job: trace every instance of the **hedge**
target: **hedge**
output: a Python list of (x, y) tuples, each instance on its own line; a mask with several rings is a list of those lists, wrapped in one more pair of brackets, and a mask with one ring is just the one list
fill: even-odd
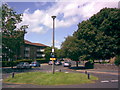
[(89, 61), (85, 63), (85, 68), (88, 69), (93, 69), (94, 67), (94, 63), (90, 61)]
[(18, 61), (12, 61), (14, 62), (10, 61), (2, 61), (2, 67), (8, 67), (15, 66), (20, 62)]
[[(12, 65), (15, 66), (21, 62), (26, 62), (30, 63), (34, 61), (35, 60), (28, 59), (24, 59), (22, 60), (10, 61), (4, 61), (0, 62), (0, 66), (2, 62), (2, 67), (11, 67)], [(48, 61), (49, 60), (41, 59), (36, 59), (36, 61), (38, 61), (40, 63), (47, 63)]]
[(114, 63), (116, 66), (120, 66), (120, 55), (117, 55)]

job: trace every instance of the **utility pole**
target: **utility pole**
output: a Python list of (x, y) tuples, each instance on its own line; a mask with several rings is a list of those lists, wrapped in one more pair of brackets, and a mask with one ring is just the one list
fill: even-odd
[[(52, 55), (53, 57), (51, 58), (55, 58), (55, 55), (54, 50), (55, 52), (54, 43), (54, 32), (55, 28), (54, 24), (56, 23), (54, 23), (56, 16), (51, 16), (53, 19), (53, 35), (52, 33), (53, 41), (52, 51)], [(54, 68), (55, 70), (54, 64), (54, 60), (52, 60), (52, 72), (54, 75)]]

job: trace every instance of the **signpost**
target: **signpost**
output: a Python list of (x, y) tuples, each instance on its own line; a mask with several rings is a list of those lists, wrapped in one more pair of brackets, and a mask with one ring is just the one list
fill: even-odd
[(55, 51), (54, 48), (55, 50), (54, 45), (54, 29), (55, 29), (54, 25), (54, 21), (56, 17), (57, 16), (51, 16), (53, 20), (53, 40), (52, 53), (52, 58), (51, 59), (53, 63), (52, 66), (52, 72), (54, 75), (54, 59), (55, 61), (54, 54), (55, 54), (54, 51)]
[(56, 58), (50, 58), (50, 60), (56, 60)]

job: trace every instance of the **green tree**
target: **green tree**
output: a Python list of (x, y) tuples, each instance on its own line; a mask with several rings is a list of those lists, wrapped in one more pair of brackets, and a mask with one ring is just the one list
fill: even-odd
[[(120, 12), (119, 14), (120, 10), (120, 9), (114, 8), (105, 8), (103, 9), (95, 15), (94, 16), (90, 18), (90, 22), (91, 22), (93, 26), (97, 28), (97, 34), (98, 34), (95, 38), (97, 39), (97, 44), (95, 45), (100, 46), (101, 49), (98, 52), (101, 58), (102, 57), (104, 59), (110, 59), (108, 58), (113, 57), (119, 54), (118, 52), (119, 50), (119, 45), (120, 37), (119, 39), (120, 30), (119, 32), (120, 28), (120, 16), (119, 18)], [(99, 34), (100, 32), (101, 34), (100, 36)]]
[(90, 21), (86, 20), (88, 21), (84, 21), (78, 25), (78, 29), (75, 33), (74, 31), (73, 37), (77, 37), (75, 38), (79, 40), (79, 47), (78, 45), (79, 49), (80, 54), (81, 52), (80, 57), (82, 59), (92, 59), (92, 55), (93, 57), (94, 55), (96, 51), (95, 52), (96, 45), (95, 40), (96, 32), (96, 28), (92, 25)]
[(17, 24), (21, 22), (22, 20), (21, 15), (22, 17), (22, 14), (18, 14), (6, 4), (3, 4), (2, 7), (2, 45), (3, 51), (2, 49), (3, 53), (3, 58), (6, 57), (7, 57), (7, 60), (10, 59), (12, 60), (15, 59), (16, 56), (16, 59), (20, 52), (20, 46), (24, 44), (24, 39), (25, 29), (29, 27), (26, 25), (24, 25), (19, 28), (17, 28)]
[(71, 60), (76, 61), (76, 65), (78, 68), (78, 63), (80, 54), (79, 50), (80, 52), (79, 47), (79, 42), (76, 37), (70, 36), (68, 36), (64, 42), (62, 44), (62, 49), (61, 47), (62, 51), (62, 52), (66, 58), (70, 58)]
[(50, 59), (51, 55), (52, 47), (46, 47), (45, 50), (44, 54), (45, 52), (45, 58), (48, 62)]
[(118, 55), (117, 55), (114, 63), (116, 64), (114, 65), (120, 66), (120, 56)]
[(120, 38), (119, 40), (120, 28), (120, 13), (120, 9), (112, 8), (105, 8), (90, 18), (89, 20), (83, 21), (82, 22), (78, 24), (78, 30), (72, 34), (74, 35), (72, 36), (68, 36), (65, 41), (62, 45), (62, 51), (63, 51), (65, 56), (71, 58), (73, 60), (78, 60), (78, 58), (85, 60), (85, 59), (87, 60), (92, 59), (90, 60), (99, 59), (110, 59), (110, 58), (115, 56), (118, 55), (119, 49), (119, 44)]
[[(52, 47), (46, 47), (45, 50), (45, 56), (46, 60), (48, 60), (49, 61), (51, 57), (52, 51)], [(55, 48), (55, 58), (60, 59), (58, 58), (62, 58), (61, 51), (61, 49)]]
[(74, 33), (73, 36), (77, 37), (78, 40), (82, 40), (82, 38), (85, 42), (85, 44), (84, 48), (88, 48), (84, 51), (86, 51), (86, 53), (81, 54), (85, 56), (90, 56), (89, 59), (108, 59), (115, 56), (117, 54), (118, 54), (119, 49), (118, 45), (119, 39), (120, 30), (119, 32), (120, 27), (119, 29), (120, 21), (119, 12), (120, 10), (115, 8), (114, 9), (112, 8), (105, 8), (103, 9), (99, 12), (90, 18), (89, 20), (85, 21), (84, 21), (78, 25), (78, 29), (77, 32)]

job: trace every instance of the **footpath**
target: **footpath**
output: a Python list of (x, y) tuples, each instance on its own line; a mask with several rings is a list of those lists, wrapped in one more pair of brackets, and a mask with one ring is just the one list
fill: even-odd
[(92, 73), (105, 74), (118, 75), (120, 75), (120, 67), (118, 67), (113, 64), (95, 64), (94, 67), (94, 69), (84, 69), (84, 65), (80, 65), (78, 66), (80, 67), (76, 68), (73, 67), (69, 69), (69, 70), (73, 69), (71, 70), (84, 73)]

